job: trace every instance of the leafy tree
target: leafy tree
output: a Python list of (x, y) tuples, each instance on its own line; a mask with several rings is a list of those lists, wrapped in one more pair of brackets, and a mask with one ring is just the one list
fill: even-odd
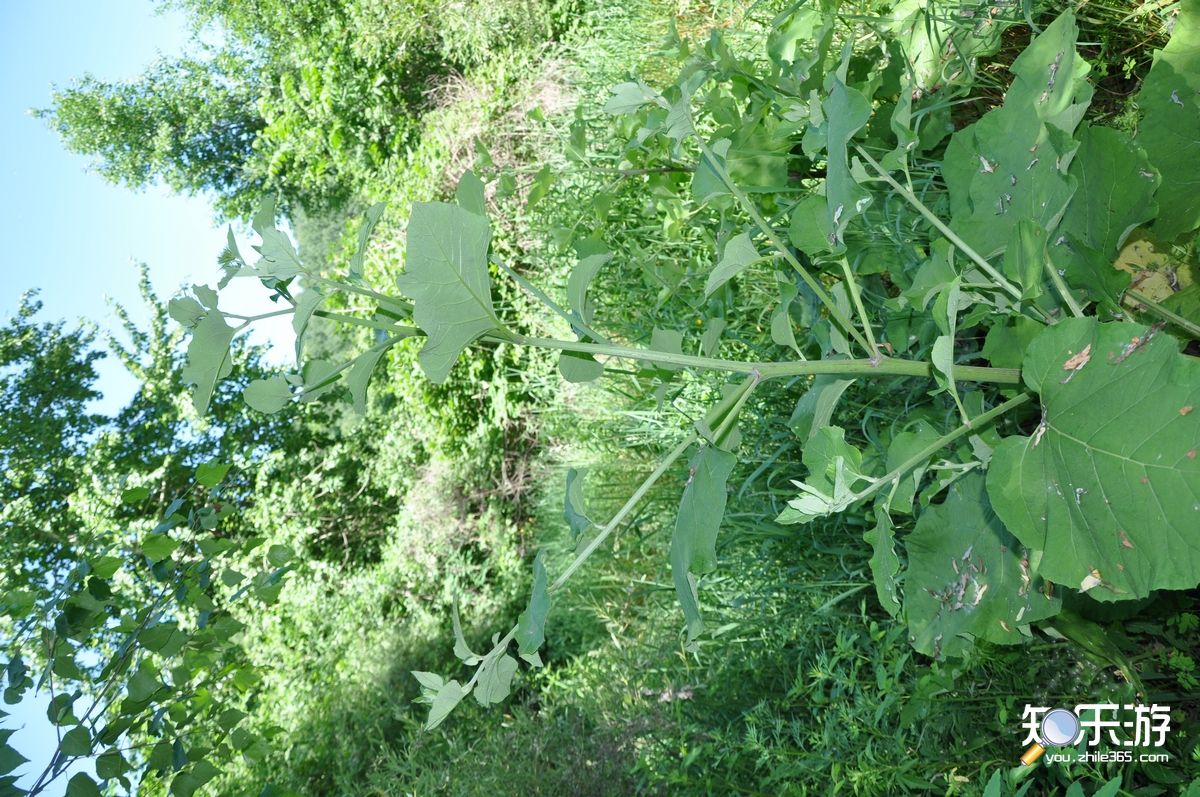
[(134, 81), (111, 83), (87, 74), (77, 84), (54, 93), (54, 107), (35, 112), (53, 127), (70, 150), (92, 157), (98, 172), (111, 181), (136, 188), (161, 181), (176, 191), (195, 194), (211, 190), (222, 202), (226, 212), (236, 209), (236, 197), (264, 187), (263, 175), (253, 172), (254, 142), (266, 123), (254, 109), (262, 80), (251, 63), (233, 53), (218, 52), (207, 58), (159, 59)]
[(200, 45), (198, 55), (159, 60), (132, 82), (108, 82), (90, 75), (53, 95), (53, 106), (35, 112), (55, 129), (70, 150), (92, 157), (99, 172), (112, 181), (137, 188), (160, 181), (179, 192), (212, 194), (219, 214), (247, 219), (265, 189), (282, 195), (286, 209), (330, 210), (350, 200), (381, 167), (403, 161), (416, 133), (429, 89), (452, 68), (463, 69), (484, 61), (499, 44), (544, 37), (558, 3), (514, 1), (464, 4), (433, 0), (362, 4), (333, 0), (179, 0), (173, 4), (187, 13), (198, 33), (210, 27), (221, 30), (225, 41), (218, 47)]
[(84, 475), (83, 457), (89, 437), (97, 430), (104, 418), (89, 411), (89, 403), (101, 396), (93, 387), (96, 379), (95, 363), (105, 355), (93, 347), (95, 333), (82, 327), (68, 331), (64, 323), (34, 320), (43, 306), (32, 291), (22, 297), (17, 311), (0, 330), (0, 470), (0, 527), (3, 531), (8, 573), (14, 584), (29, 579), (59, 560), (75, 539), (78, 519), (69, 501)]

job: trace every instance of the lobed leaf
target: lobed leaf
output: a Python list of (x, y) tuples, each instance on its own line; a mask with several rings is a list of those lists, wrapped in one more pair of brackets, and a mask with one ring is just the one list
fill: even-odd
[(429, 379), (436, 383), (444, 382), (460, 353), (478, 337), (502, 328), (493, 310), (487, 264), (490, 228), (485, 218), (455, 205), (443, 203), (416, 203), (408, 225), (407, 261), (406, 272), (398, 278), (398, 286), (414, 300), (413, 320), (428, 336), (419, 354), (419, 362)]

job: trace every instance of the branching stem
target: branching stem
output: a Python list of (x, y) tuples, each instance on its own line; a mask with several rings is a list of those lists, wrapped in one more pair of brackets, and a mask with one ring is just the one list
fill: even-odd
[[(598, 344), (514, 335), (504, 340), (527, 346), (646, 361), (661, 364), (747, 374), (758, 373), (763, 380), (789, 376), (821, 374), (913, 376), (933, 378), (932, 364), (925, 362), (881, 357), (878, 362), (867, 359), (756, 362), (737, 361), (605, 344)], [(1020, 384), (1020, 369), (954, 365), (953, 370), (955, 380), (1003, 384)]]

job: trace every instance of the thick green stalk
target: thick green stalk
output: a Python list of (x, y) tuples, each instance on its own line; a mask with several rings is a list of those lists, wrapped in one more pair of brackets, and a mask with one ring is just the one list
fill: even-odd
[[(698, 434), (693, 431), (665, 457), (610, 520), (589, 542), (586, 546), (548, 588), (549, 593), (557, 592), (625, 519), (653, 486), (670, 468), (698, 439)], [(517, 634), (519, 626), (515, 624), (505, 636), (498, 641), (484, 658), (498, 655), (505, 650)], [(468, 690), (474, 686), (483, 668), (479, 667), (463, 689)]]
[(964, 435), (983, 427), (989, 422), (1010, 410), (1029, 402), (1033, 397), (1028, 393), (1022, 393), (1017, 396), (980, 415), (949, 433), (938, 438), (887, 474), (874, 481), (870, 485), (854, 495), (851, 504), (868, 497), (889, 484), (900, 478), (943, 448)]
[(882, 356), (878, 348), (869, 319), (861, 299), (861, 295), (857, 284), (854, 280), (851, 272), (849, 263), (846, 257), (842, 257), (840, 261), (853, 303), (859, 316), (869, 347), (869, 352), (873, 361), (879, 362)]
[[(759, 373), (764, 380), (779, 377), (816, 374), (913, 376), (933, 378), (933, 371), (931, 363), (883, 357), (877, 362), (867, 359), (762, 362), (745, 362), (603, 344), (588, 343), (515, 335), (511, 338), (494, 338), (527, 346), (646, 361), (662, 364), (746, 374)], [(1020, 384), (1020, 369), (954, 365), (953, 372), (955, 380), (1003, 384)]]
[(1052, 263), (1047, 253), (1043, 253), (1043, 261), (1045, 270), (1051, 281), (1073, 315), (1078, 318), (1084, 315), (1083, 311), (1065, 283), (1062, 276)]
[(698, 434), (693, 431), (670, 452), (641, 484), (612, 518), (595, 536), (548, 588), (549, 593), (553, 593), (562, 587), (573, 574), (624, 520), (659, 479), (698, 439)]

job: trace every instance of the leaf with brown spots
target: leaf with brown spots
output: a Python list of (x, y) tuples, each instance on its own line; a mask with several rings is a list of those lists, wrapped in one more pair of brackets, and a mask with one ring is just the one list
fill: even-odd
[[(1179, 353), (1174, 338), (1133, 323), (1100, 323), (1091, 318), (1066, 320), (1044, 331), (1029, 345), (1021, 368), (1025, 383), (1040, 394), (1044, 421), (1040, 436), (1006, 438), (996, 449), (987, 474), (988, 493), (997, 514), (1021, 543), (1043, 552), (1036, 573), (1054, 582), (1075, 587), (1087, 583), (1090, 597), (1105, 600), (1138, 599), (1157, 589), (1189, 589), (1200, 583), (1200, 463), (1194, 457), (1200, 442), (1200, 414), (1182, 413), (1179, 408), (1200, 403), (1200, 360)], [(1060, 380), (1064, 363), (1078, 365), (1067, 381)]]

